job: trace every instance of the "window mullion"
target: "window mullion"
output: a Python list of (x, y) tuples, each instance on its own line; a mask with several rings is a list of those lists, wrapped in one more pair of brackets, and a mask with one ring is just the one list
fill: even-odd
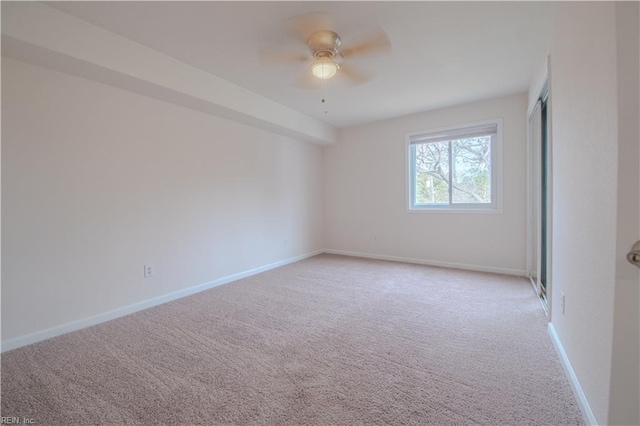
[(448, 193), (449, 197), (449, 205), (452, 205), (452, 194), (453, 182), (452, 178), (453, 174), (452, 169), (453, 171), (452, 150), (452, 141), (448, 141), (449, 160), (449, 165), (448, 169), (449, 173), (449, 189)]
[(410, 152), (411, 156), (410, 156), (411, 178), (410, 176), (411, 182), (410, 194), (411, 200), (411, 206), (415, 206), (416, 201), (417, 187), (417, 177), (416, 175), (417, 171), (417, 167), (416, 163), (417, 159), (417, 148), (414, 144), (410, 148)]

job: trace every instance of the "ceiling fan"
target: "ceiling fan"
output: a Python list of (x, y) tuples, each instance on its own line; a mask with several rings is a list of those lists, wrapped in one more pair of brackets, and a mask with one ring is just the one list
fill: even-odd
[(262, 65), (305, 65), (301, 77), (295, 85), (302, 88), (315, 88), (322, 81), (337, 76), (349, 84), (354, 85), (362, 84), (370, 79), (372, 75), (347, 64), (351, 59), (369, 55), (389, 52), (391, 48), (390, 42), (383, 30), (378, 28), (370, 33), (368, 37), (354, 44), (344, 46), (341, 38), (335, 30), (335, 21), (330, 14), (322, 12), (314, 12), (292, 17), (287, 22), (287, 27), (295, 39), (304, 43), (308, 49), (307, 53), (296, 53), (271, 47), (263, 47), (259, 49), (258, 56)]

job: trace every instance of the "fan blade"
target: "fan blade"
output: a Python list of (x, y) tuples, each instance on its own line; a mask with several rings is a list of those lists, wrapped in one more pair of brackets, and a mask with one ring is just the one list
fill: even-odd
[(307, 90), (317, 89), (322, 87), (322, 80), (319, 79), (313, 76), (310, 69), (305, 69), (295, 83), (296, 87)]
[(341, 65), (337, 75), (344, 77), (348, 84), (355, 86), (366, 82), (371, 79), (372, 76), (366, 73), (354, 68), (347, 65)]
[(330, 30), (335, 31), (335, 20), (333, 16), (326, 12), (313, 12), (294, 16), (286, 20), (286, 28), (300, 41), (306, 45), (310, 35), (317, 31), (324, 30)]
[(303, 64), (311, 59), (309, 55), (290, 52), (279, 49), (268, 47), (261, 47), (258, 52), (258, 58), (261, 64), (271, 66), (276, 65), (284, 65), (282, 66)]
[(389, 52), (391, 49), (391, 44), (385, 32), (381, 30), (379, 30), (372, 34), (364, 41), (342, 48), (341, 51), (342, 56), (346, 58), (351, 58), (355, 56), (362, 56), (379, 52)]

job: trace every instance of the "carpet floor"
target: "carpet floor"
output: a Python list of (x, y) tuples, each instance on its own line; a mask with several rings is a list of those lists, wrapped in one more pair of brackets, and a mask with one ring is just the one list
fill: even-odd
[(545, 316), (528, 282), (524, 278), (329, 255), (321, 255), (102, 324), (5, 353), (1, 358), (2, 416), (28, 417), (43, 425), (216, 425), (268, 424), (272, 425), (417, 424), (554, 425), (583, 423), (581, 414), (546, 330)]

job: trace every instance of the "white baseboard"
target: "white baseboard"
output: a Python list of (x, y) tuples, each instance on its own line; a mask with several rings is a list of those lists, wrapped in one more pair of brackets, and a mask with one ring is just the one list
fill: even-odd
[(263, 272), (323, 253), (323, 250), (319, 250), (283, 260), (224, 277), (205, 283), (136, 303), (119, 308), (86, 318), (50, 328), (27, 335), (7, 340), (2, 342), (0, 352), (4, 352), (41, 341), (57, 336), (82, 329), (91, 326), (175, 300), (206, 290)]
[(554, 327), (552, 323), (548, 323), (548, 332), (569, 380), (572, 389), (577, 400), (586, 423), (595, 426), (599, 425), (598, 424), (588, 402), (575, 373), (561, 343)]
[(488, 267), (475, 265), (407, 258), (356, 252), (333, 250), (319, 250), (259, 267), (171, 293), (122, 307), (83, 319), (50, 328), (27, 335), (14, 338), (1, 342), (0, 352), (4, 352), (88, 327), (165, 303), (244, 278), (297, 261), (323, 253), (342, 255), (419, 264), (484, 272), (488, 272), (521, 276), (525, 276), (525, 271), (505, 268)]
[(468, 270), (482, 272), (486, 272), (519, 276), (526, 276), (526, 271), (522, 270), (496, 267), (492, 267), (469, 264), (465, 264), (452, 262), (446, 262), (431, 260), (409, 258), (367, 253), (346, 251), (329, 249), (325, 249), (324, 253), (366, 258), (381, 260), (385, 260), (418, 264), (448, 268)]

